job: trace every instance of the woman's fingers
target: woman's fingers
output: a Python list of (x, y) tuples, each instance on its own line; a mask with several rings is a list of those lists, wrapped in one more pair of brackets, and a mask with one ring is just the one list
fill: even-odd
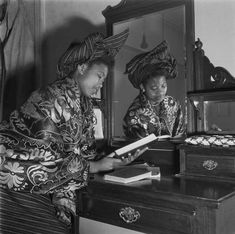
[(146, 148), (139, 149), (138, 148), (134, 154), (134, 158), (136, 158), (140, 156), (142, 154), (147, 150), (148, 150), (148, 147), (144, 147)]
[(108, 155), (107, 158), (111, 158), (113, 159), (109, 159), (114, 161), (112, 161), (113, 163), (113, 168), (118, 168), (116, 167), (123, 166), (129, 164), (139, 157), (142, 154), (147, 150), (148, 150), (148, 147), (145, 147), (141, 149), (137, 149), (134, 154), (130, 153), (126, 154), (128, 155), (123, 155), (123, 157), (117, 158), (113, 158), (113, 154)]
[(139, 156), (144, 153), (144, 152), (148, 150), (148, 147), (145, 147), (138, 152), (138, 156)]
[(112, 158), (115, 156), (115, 152), (113, 152), (108, 155), (105, 157)]
[(140, 150), (141, 149), (137, 149), (134, 154), (133, 156), (135, 157), (135, 158), (139, 156)]
[(125, 164), (128, 164), (135, 160), (137, 158), (147, 150), (148, 150), (148, 147), (146, 147), (142, 149), (137, 149), (135, 153), (133, 155), (130, 153), (128, 153), (127, 157), (124, 158), (123, 161)]

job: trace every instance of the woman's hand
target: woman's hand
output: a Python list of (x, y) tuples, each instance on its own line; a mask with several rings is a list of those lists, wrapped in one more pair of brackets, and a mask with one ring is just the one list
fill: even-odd
[(128, 153), (127, 157), (123, 157), (122, 159), (113, 158), (113, 157), (115, 154), (116, 153), (112, 153), (100, 160), (95, 162), (90, 162), (90, 171), (91, 173), (95, 173), (103, 171), (107, 171), (112, 170), (116, 168), (130, 164), (132, 162), (142, 154), (149, 148), (147, 147), (146, 147), (142, 149), (137, 149), (134, 154)]

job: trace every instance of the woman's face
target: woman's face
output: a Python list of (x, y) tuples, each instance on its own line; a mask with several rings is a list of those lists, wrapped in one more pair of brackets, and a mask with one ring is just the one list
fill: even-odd
[(167, 84), (165, 76), (161, 75), (160, 76), (156, 76), (151, 78), (147, 80), (144, 86), (146, 97), (151, 101), (155, 102), (159, 102), (163, 100), (166, 94), (167, 90)]
[(80, 76), (78, 79), (79, 84), (82, 91), (85, 96), (91, 96), (96, 94), (102, 86), (104, 81), (107, 76), (108, 72), (108, 66), (104, 64), (100, 63), (102, 64), (93, 64), (90, 66), (84, 64), (79, 67), (83, 69), (80, 72), (81, 75)]

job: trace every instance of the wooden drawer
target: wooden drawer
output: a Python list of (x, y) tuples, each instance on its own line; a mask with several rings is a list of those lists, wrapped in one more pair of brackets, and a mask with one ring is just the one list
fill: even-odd
[(235, 177), (235, 169), (234, 165), (235, 161), (234, 158), (229, 157), (225, 157), (213, 156), (191, 154), (186, 157), (186, 172), (196, 173), (208, 175), (213, 175)]
[(152, 208), (144, 206), (141, 206), (141, 204), (137, 204), (123, 203), (123, 202), (99, 198), (90, 197), (86, 194), (84, 194), (82, 200), (82, 208), (80, 213), (80, 217), (81, 216), (112, 224), (130, 229), (141, 231), (142, 230), (148, 230), (148, 233), (161, 234), (188, 234), (193, 233), (192, 228), (193, 222), (194, 217), (195, 219), (196, 214), (193, 210), (186, 212), (182, 210), (171, 209), (164, 207), (158, 207)]
[(210, 153), (207, 149), (186, 148), (188, 149), (180, 149), (180, 173), (183, 174), (205, 176), (209, 176), (220, 178), (224, 178), (235, 179), (235, 152), (217, 151), (216, 152), (214, 148)]

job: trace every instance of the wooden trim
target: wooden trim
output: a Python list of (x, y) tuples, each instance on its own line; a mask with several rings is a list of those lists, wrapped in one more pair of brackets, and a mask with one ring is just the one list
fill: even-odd
[[(193, 0), (191, 1), (186, 1), (186, 71), (187, 87), (187, 91), (191, 91), (194, 90), (194, 78), (193, 80), (194, 72), (194, 61), (193, 52), (194, 48), (195, 32), (195, 25), (194, 6), (194, 2)], [(186, 100), (187, 104), (186, 105), (187, 111), (186, 122), (187, 130), (187, 134), (190, 134), (195, 131), (195, 127), (196, 119), (195, 112), (186, 95)]]
[(149, 1), (141, 0), (122, 0), (118, 5), (114, 6), (113, 7), (109, 6), (104, 10), (103, 9), (102, 13), (107, 20), (113, 24), (113, 23), (118, 22), (132, 18), (137, 17), (139, 17), (143, 15), (148, 14), (167, 9), (187, 4), (187, 2), (191, 2), (192, 0), (161, 0), (147, 0)]
[[(106, 79), (102, 92), (103, 97), (101, 97), (105, 100), (104, 111), (105, 109), (104, 122), (104, 138), (108, 140), (107, 141), (108, 145), (110, 145), (113, 131), (112, 122), (113, 111), (112, 110), (112, 93), (113, 79), (112, 81), (113, 73), (113, 69), (111, 69), (108, 79)], [(113, 33), (113, 28), (111, 23), (106, 19), (106, 29), (107, 35), (112, 35)]]
[(186, 161), (185, 163), (186, 157), (186, 155), (184, 150), (182, 149), (180, 149), (180, 174), (183, 173), (185, 173), (185, 169)]

